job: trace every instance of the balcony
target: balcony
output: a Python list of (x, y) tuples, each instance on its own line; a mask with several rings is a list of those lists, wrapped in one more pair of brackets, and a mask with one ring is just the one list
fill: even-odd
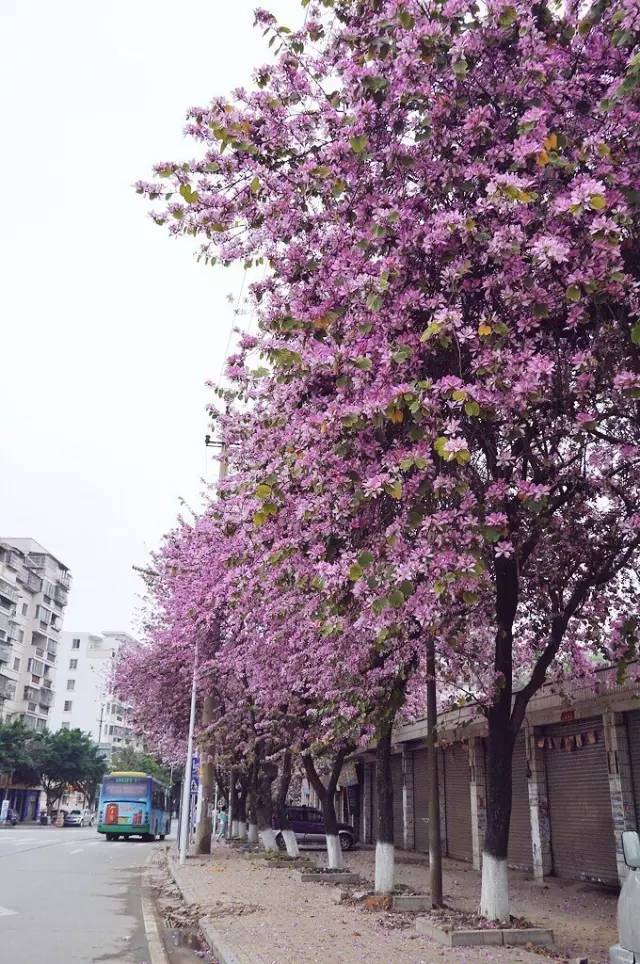
[(10, 622), (8, 634), (8, 639), (18, 643), (22, 643), (24, 639), (24, 632), (16, 622)]
[(57, 604), (61, 607), (66, 607), (68, 600), (68, 595), (67, 590), (60, 585), (56, 584), (54, 592), (54, 599)]
[(70, 588), (71, 582), (71, 574), (66, 570), (60, 570), (56, 576), (56, 582), (60, 584), (60, 586), (67, 590)]
[(28, 591), (35, 593), (41, 591), (42, 587), (42, 579), (35, 573), (29, 570), (25, 570), (18, 575), (18, 579)]
[(9, 616), (1, 611), (0, 614), (0, 630), (3, 630), (6, 634), (9, 630)]
[(35, 703), (39, 699), (39, 695), (40, 691), (35, 687), (27, 685), (24, 688), (23, 700)]
[(5, 676), (0, 675), (0, 699), (4, 700), (9, 699), (11, 700), (15, 698), (16, 682)]
[(51, 707), (54, 701), (54, 692), (50, 689), (44, 688), (41, 689), (39, 694), (38, 701), (41, 706), (47, 707)]
[(0, 595), (14, 603), (18, 602), (19, 595), (15, 586), (14, 586), (5, 579), (0, 578)]
[(15, 570), (20, 570), (22, 566), (22, 558), (20, 554), (14, 551), (9, 551), (6, 556), (5, 560), (5, 564), (11, 568)]
[(12, 647), (10, 642), (0, 641), (0, 663), (7, 663), (7, 664), (11, 661)]

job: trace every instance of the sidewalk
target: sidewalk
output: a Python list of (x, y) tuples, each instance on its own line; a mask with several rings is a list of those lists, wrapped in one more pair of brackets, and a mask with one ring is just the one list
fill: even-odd
[[(553, 881), (543, 889), (516, 872), (512, 873), (513, 912), (554, 928), (557, 942), (552, 950), (513, 948), (446, 948), (416, 933), (414, 915), (369, 911), (350, 904), (337, 904), (335, 886), (300, 882), (298, 874), (286, 867), (278, 868), (256, 855), (249, 856), (224, 844), (215, 844), (211, 857), (192, 857), (181, 869), (170, 855), (171, 870), (187, 902), (197, 907), (205, 935), (222, 964), (406, 964), (483, 964), (486, 960), (500, 964), (547, 964), (587, 955), (591, 964), (605, 962), (608, 945), (614, 942), (616, 898), (587, 885)], [(477, 905), (480, 876), (465, 864), (445, 860), (445, 898), (450, 905), (471, 910)], [(397, 882), (419, 887), (427, 878), (427, 867), (413, 855), (398, 855)], [(371, 881), (373, 874), (373, 852), (361, 849), (348, 855), (347, 866)], [(316, 863), (324, 862), (321, 851), (307, 854)]]

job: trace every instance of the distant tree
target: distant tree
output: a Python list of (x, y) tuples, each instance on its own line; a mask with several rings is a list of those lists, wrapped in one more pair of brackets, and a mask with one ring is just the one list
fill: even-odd
[(124, 770), (141, 771), (167, 784), (171, 783), (171, 772), (152, 754), (138, 751), (131, 747), (124, 747), (114, 752), (112, 758), (110, 769), (112, 771)]
[(16, 782), (27, 783), (37, 783), (39, 778), (40, 745), (42, 741), (42, 734), (33, 732), (25, 727), (21, 720), (8, 723), (0, 724), (0, 773), (11, 774)]
[(106, 765), (91, 737), (77, 728), (73, 730), (60, 730), (55, 733), (45, 733), (39, 747), (39, 782), (45, 791), (47, 800), (47, 810), (51, 810), (56, 802), (60, 800), (67, 786), (77, 787), (89, 797), (95, 796), (95, 791), (106, 769)]

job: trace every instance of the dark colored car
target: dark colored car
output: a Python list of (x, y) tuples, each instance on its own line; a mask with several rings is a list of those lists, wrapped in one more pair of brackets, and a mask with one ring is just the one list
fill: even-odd
[[(294, 832), (299, 845), (323, 847), (327, 841), (323, 816), (320, 810), (307, 806), (286, 806), (286, 812), (289, 826)], [(346, 852), (351, 849), (355, 842), (355, 833), (352, 826), (338, 822), (338, 833), (341, 849)], [(279, 835), (278, 840), (279, 846), (284, 847), (284, 842)], [(275, 820), (276, 830), (280, 829)]]

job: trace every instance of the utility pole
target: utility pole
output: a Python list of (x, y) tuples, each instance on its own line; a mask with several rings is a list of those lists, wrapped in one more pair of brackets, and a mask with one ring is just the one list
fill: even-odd
[(443, 901), (442, 862), (439, 793), (437, 758), (437, 717), (435, 641), (429, 634), (426, 645), (426, 659), (427, 731), (428, 827), (429, 865), (431, 904), (433, 908), (442, 907)]
[(182, 866), (186, 861), (188, 841), (190, 826), (190, 805), (193, 753), (193, 739), (195, 723), (198, 658), (198, 644), (196, 640), (194, 657), (192, 683), (190, 713), (187, 750), (182, 791), (179, 851), (179, 862)]
[[(214, 705), (214, 700), (212, 696), (206, 694), (203, 700), (201, 719), (204, 735), (200, 748), (201, 767), (200, 774), (200, 781), (201, 803), (195, 837), (195, 849), (197, 854), (210, 854), (213, 829), (211, 809), (214, 786), (214, 765), (212, 757), (209, 751), (210, 742), (206, 731), (213, 721)], [(228, 465), (224, 445), (220, 451), (219, 479), (220, 483), (226, 478)]]

